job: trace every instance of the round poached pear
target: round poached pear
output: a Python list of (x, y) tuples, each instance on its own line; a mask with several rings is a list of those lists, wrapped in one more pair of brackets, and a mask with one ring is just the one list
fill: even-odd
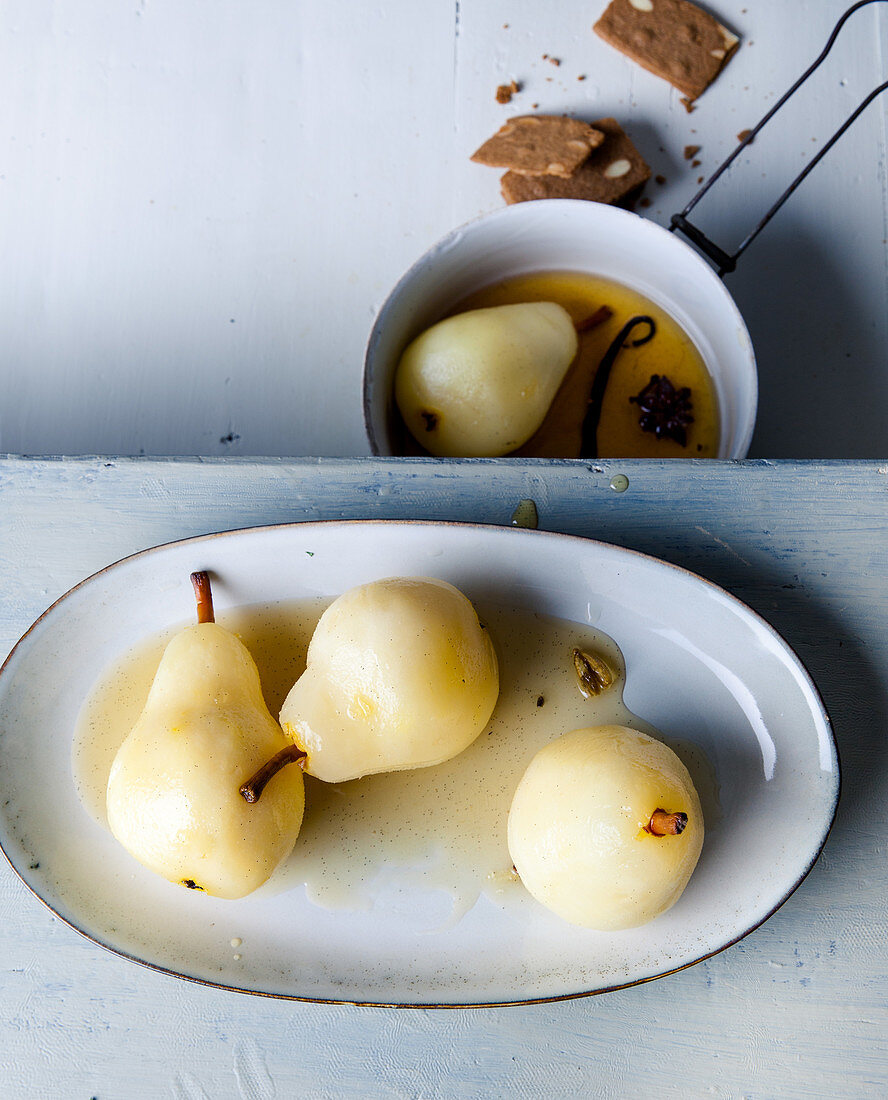
[(476, 309), (449, 317), (426, 330), (407, 347), (398, 364), (395, 379), (395, 398), (402, 416), (413, 437), (429, 452), (438, 456), (475, 457), (504, 455), (525, 443), (541, 424), (578, 349), (577, 333), (568, 312), (555, 302), (531, 302)]
[(499, 685), (497, 660), (493, 644), (466, 595), (444, 581), (426, 578), (391, 578), (359, 586), (341, 595), (322, 615), (308, 648), (306, 671), (293, 686), (279, 715), (282, 728), (305, 753), (304, 771), (326, 782), (341, 782), (374, 773), (441, 764), (465, 749), (484, 730), (497, 700)]
[(675, 753), (662, 742), (628, 727), (611, 725), (574, 730), (549, 744), (533, 758), (515, 792), (508, 820), (508, 845), (514, 865), (525, 887), (539, 902), (570, 923), (598, 930), (619, 930), (642, 925), (670, 908), (683, 892), (699, 859), (704, 832), (700, 803), (690, 775)]

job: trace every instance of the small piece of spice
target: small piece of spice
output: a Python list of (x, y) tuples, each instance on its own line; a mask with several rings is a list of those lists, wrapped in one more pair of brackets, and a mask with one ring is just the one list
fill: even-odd
[(595, 328), (609, 320), (613, 315), (613, 311), (608, 305), (602, 305), (590, 315), (575, 322), (575, 330), (579, 333), (587, 332)]
[(586, 698), (599, 695), (613, 685), (616, 678), (614, 672), (604, 660), (595, 654), (591, 654), (575, 648), (572, 652), (574, 666), (580, 692)]
[(667, 376), (654, 374), (649, 382), (638, 395), (629, 398), (630, 403), (637, 404), (641, 412), (639, 424), (643, 431), (651, 432), (659, 439), (672, 439), (684, 447), (687, 443), (687, 428), (694, 420), (692, 410), (691, 391), (689, 387), (676, 388)]

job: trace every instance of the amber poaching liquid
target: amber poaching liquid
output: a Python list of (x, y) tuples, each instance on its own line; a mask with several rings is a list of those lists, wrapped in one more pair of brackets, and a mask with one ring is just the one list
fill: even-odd
[[(534, 754), (544, 745), (571, 729), (607, 723), (628, 724), (658, 737), (657, 731), (631, 714), (621, 701), (626, 669), (616, 642), (591, 627), (494, 605), (479, 604), (478, 611), (496, 645), (500, 670), (500, 696), (489, 725), (469, 748), (454, 759), (434, 767), (371, 776), (341, 784), (326, 784), (306, 776), (306, 816), (292, 855), (260, 890), (267, 895), (302, 889), (311, 902), (326, 909), (369, 909), (384, 893), (386, 905), (400, 894), (418, 890), (435, 892), (435, 928), (457, 921), (483, 894), (503, 904), (527, 897), (512, 871), (506, 836), (507, 817), (515, 787)], [(105, 791), (113, 758), (140, 713), (165, 645), (175, 631), (170, 630), (141, 644), (106, 671), (83, 706), (75, 733), (72, 765), (78, 793), (87, 811), (106, 828)], [(327, 600), (310, 599), (242, 608), (220, 614), (219, 622), (239, 635), (257, 662), (268, 707), (276, 717), (291, 685), (304, 669), (308, 643)], [(575, 646), (603, 657), (617, 675), (615, 684), (600, 696), (586, 699), (579, 690), (571, 656)], [(702, 798), (706, 789), (705, 764), (690, 746), (676, 747), (692, 774)]]
[[(605, 305), (613, 311), (609, 320), (579, 335), (579, 351), (541, 427), (527, 443), (513, 453), (518, 456), (551, 457), (580, 457), (582, 425), (595, 372), (612, 341), (627, 321), (636, 315), (649, 315), (658, 329), (653, 339), (637, 348), (623, 347), (616, 359), (606, 389), (597, 436), (598, 457), (621, 458), (716, 457), (719, 444), (719, 412), (714, 384), (701, 356), (688, 335), (668, 313), (635, 290), (599, 276), (575, 272), (539, 272), (514, 277), (484, 288), (461, 301), (451, 313), (486, 307), (532, 301), (554, 301), (563, 306), (577, 324)], [(685, 447), (672, 439), (660, 439), (639, 427), (639, 405), (629, 402), (650, 382), (652, 374), (666, 375), (676, 388), (690, 387), (694, 421), (688, 427)]]

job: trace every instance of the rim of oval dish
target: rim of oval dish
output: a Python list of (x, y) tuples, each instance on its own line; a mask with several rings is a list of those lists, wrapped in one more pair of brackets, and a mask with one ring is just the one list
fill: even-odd
[(116, 560), (77, 583), (52, 603), (26, 630), (0, 666), (0, 700), (5, 693), (5, 680), (26, 650), (35, 632), (74, 594), (120, 566), (176, 548), (264, 532), (305, 531), (339, 528), (364, 529), (454, 529), (498, 536), (554, 540), (634, 558), (701, 586), (775, 641), (789, 663), (794, 665), (815, 701), (831, 755), (830, 774), (833, 780), (820, 839), (804, 860), (788, 888), (767, 911), (728, 940), (675, 966), (670, 966), (645, 975), (592, 988), (544, 995), (487, 1000), (411, 1000), (316, 996), (251, 988), (190, 973), (144, 958), (109, 941), (61, 912), (36, 886), (7, 851), (5, 819), (1, 818), (0, 850), (21, 882), (53, 915), (89, 941), (115, 955), (155, 971), (185, 981), (247, 995), (308, 1003), (394, 1008), (489, 1008), (550, 1003), (587, 997), (644, 984), (683, 971), (730, 948), (761, 926), (785, 904), (814, 867), (827, 841), (835, 821), (841, 792), (841, 765), (831, 720), (816, 684), (798, 654), (770, 623), (736, 596), (693, 571), (641, 552), (615, 544), (568, 534), (451, 521), (399, 520), (329, 520), (263, 525), (205, 534), (159, 544)]

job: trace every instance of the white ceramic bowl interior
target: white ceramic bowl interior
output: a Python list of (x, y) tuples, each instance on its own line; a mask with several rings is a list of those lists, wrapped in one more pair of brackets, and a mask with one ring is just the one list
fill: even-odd
[(721, 417), (719, 458), (738, 459), (747, 455), (757, 412), (757, 375), (752, 343), (741, 315), (719, 277), (697, 252), (665, 229), (630, 212), (597, 203), (569, 200), (545, 200), (511, 205), (456, 229), (425, 253), (400, 280), (384, 304), (369, 336), (364, 367), (364, 411), (366, 428), (373, 453), (385, 455), (397, 454), (398, 433), (393, 401), (393, 379), (397, 363), (406, 344), (467, 295), (506, 278), (533, 271), (579, 271), (604, 276), (634, 288), (670, 313), (690, 336), (706, 362), (716, 388)]

